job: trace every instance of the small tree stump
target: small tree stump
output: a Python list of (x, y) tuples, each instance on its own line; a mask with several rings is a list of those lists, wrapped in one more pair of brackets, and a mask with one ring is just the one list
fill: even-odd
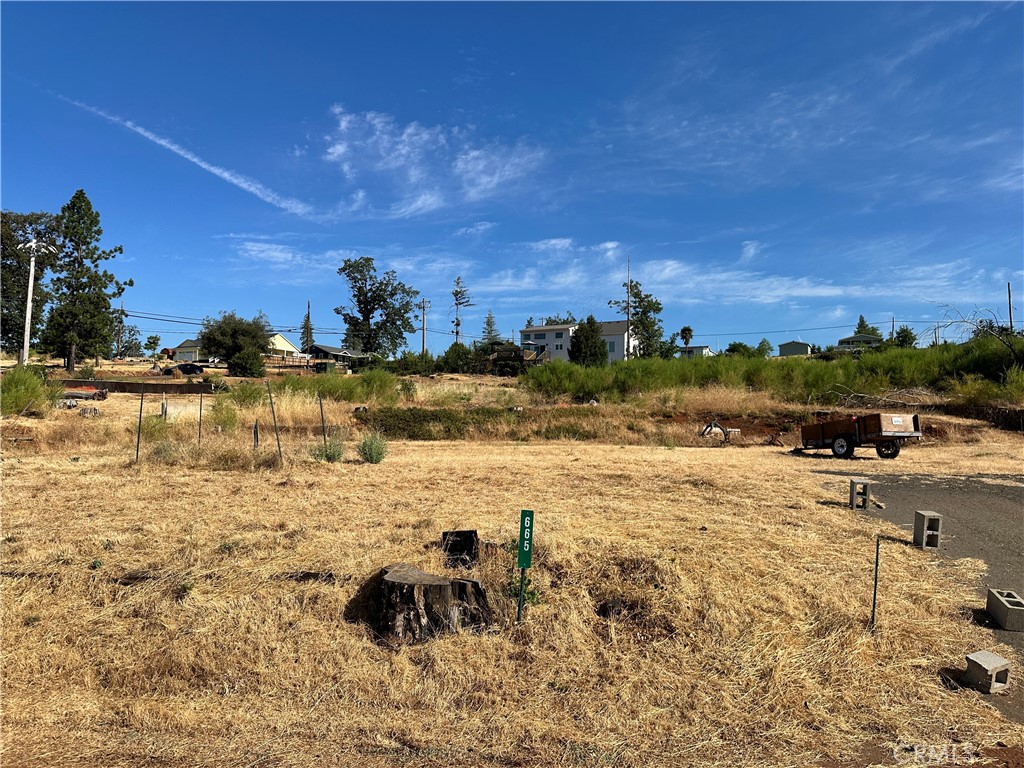
[(382, 637), (401, 644), (422, 642), (437, 635), (456, 633), (464, 628), (483, 627), (490, 623), (491, 613), (483, 587), (478, 581), (467, 579), (450, 579), (424, 572), (408, 564), (398, 563), (384, 567), (377, 578), (376, 593), (369, 602), (369, 622)]

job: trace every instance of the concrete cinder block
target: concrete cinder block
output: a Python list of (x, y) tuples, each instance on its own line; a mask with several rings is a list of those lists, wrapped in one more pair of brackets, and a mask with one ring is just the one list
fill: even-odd
[(1004, 689), (1009, 685), (1010, 661), (990, 651), (978, 651), (966, 657), (967, 669), (964, 679), (965, 684), (985, 693), (994, 693)]
[(1015, 592), (1008, 590), (989, 589), (987, 595), (986, 610), (996, 623), (1005, 630), (1019, 632), (1024, 632), (1024, 599)]
[(925, 549), (938, 549), (940, 544), (941, 536), (942, 515), (929, 511), (915, 511), (913, 545)]
[(850, 481), (849, 507), (853, 509), (868, 509), (870, 503), (871, 493), (871, 483), (868, 479), (857, 478)]

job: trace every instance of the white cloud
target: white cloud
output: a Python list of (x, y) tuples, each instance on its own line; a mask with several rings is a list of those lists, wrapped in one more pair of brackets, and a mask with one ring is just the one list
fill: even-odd
[(529, 249), (537, 252), (567, 250), (572, 250), (575, 246), (573, 238), (550, 238), (545, 240), (530, 242), (525, 244)]
[[(345, 182), (352, 184), (358, 179), (365, 194), (374, 200), (373, 210), (386, 216), (413, 216), (460, 202), (473, 202), (503, 194), (539, 167), (544, 157), (544, 152), (521, 141), (511, 146), (498, 141), (478, 142), (473, 129), (457, 126), (425, 125), (416, 121), (402, 124), (392, 115), (373, 111), (358, 113), (347, 111), (338, 103), (330, 108), (336, 124), (325, 138), (324, 160), (338, 167)], [(390, 201), (383, 208), (380, 201)]]
[(513, 148), (492, 145), (485, 148), (469, 149), (459, 154), (455, 159), (452, 168), (461, 183), (467, 201), (474, 201), (491, 196), (500, 188), (525, 176), (539, 166), (543, 156), (542, 152), (520, 145)]
[(478, 236), (492, 229), (498, 225), (494, 222), (485, 221), (481, 221), (469, 226), (457, 229), (453, 234), (457, 237)]
[(742, 245), (740, 261), (743, 263), (748, 263), (755, 259), (763, 248), (762, 243), (756, 240), (743, 241)]

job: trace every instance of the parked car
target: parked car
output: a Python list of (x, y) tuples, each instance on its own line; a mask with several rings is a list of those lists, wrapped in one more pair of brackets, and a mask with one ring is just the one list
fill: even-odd
[(169, 367), (163, 370), (163, 375), (172, 375), (176, 370), (185, 375), (198, 375), (204, 373), (204, 368), (201, 366), (194, 363), (185, 362), (177, 365)]

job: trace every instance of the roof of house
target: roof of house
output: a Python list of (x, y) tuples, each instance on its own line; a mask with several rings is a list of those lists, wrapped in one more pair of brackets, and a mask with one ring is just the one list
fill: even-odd
[(521, 329), (520, 333), (544, 332), (551, 330), (569, 329), (577, 327), (580, 324), (575, 322), (574, 323), (538, 326), (531, 326)]
[(798, 344), (810, 347), (811, 346), (809, 343), (797, 340), (791, 340), (793, 341), (781, 342), (780, 346), (791, 344)]
[(189, 349), (200, 349), (199, 341), (192, 339), (187, 339), (180, 344), (173, 348), (176, 350)]
[(358, 357), (370, 357), (370, 355), (365, 354), (343, 348), (335, 347), (317, 343), (313, 343), (309, 348), (309, 351), (318, 350), (333, 355), (338, 355), (355, 358)]
[(838, 339), (840, 343), (845, 342), (878, 342), (880, 343), (885, 340), (882, 337), (871, 334), (855, 334), (850, 336)]
[(627, 329), (627, 320), (617, 320), (619, 321), (599, 322), (603, 336), (604, 335), (621, 334), (625, 334)]

